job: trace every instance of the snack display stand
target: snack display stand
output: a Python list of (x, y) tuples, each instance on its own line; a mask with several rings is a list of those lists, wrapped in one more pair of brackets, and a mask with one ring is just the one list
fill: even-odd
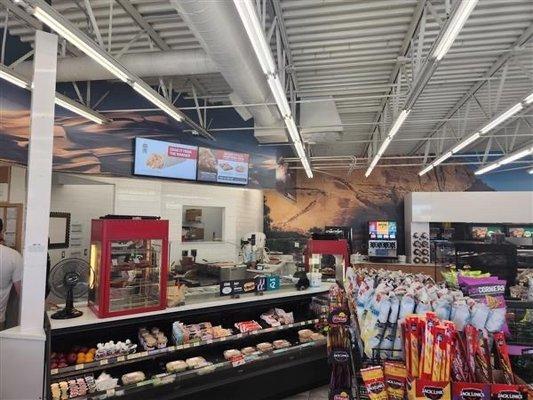
[[(198, 399), (202, 398), (231, 399), (265, 398), (286, 396), (324, 384), (327, 377), (326, 346), (325, 336), (318, 334), (320, 315), (316, 313), (318, 297), (326, 294), (329, 284), (318, 288), (311, 288), (305, 291), (276, 292), (262, 296), (243, 296), (239, 299), (225, 299), (165, 310), (103, 319), (84, 315), (85, 320), (81, 324), (75, 320), (65, 321), (52, 320), (48, 332), (48, 387), (57, 394), (79, 382), (83, 390), (95, 380), (100, 388), (73, 398), (81, 400), (114, 398), (135, 399), (147, 398), (170, 399)], [(204, 326), (215, 327), (224, 333), (219, 337), (205, 336), (186, 339), (176, 337), (176, 326), (202, 330)], [(126, 350), (98, 359), (86, 348), (112, 341), (121, 341), (121, 348)], [(288, 311), (293, 319), (270, 325), (260, 317), (276, 309)], [(57, 357), (68, 356), (72, 348), (83, 355), (74, 363), (57, 365)], [(173, 370), (170, 365), (191, 361), (201, 358), (205, 362), (183, 370)], [(118, 382), (108, 387), (99, 378), (103, 372)], [(151, 344), (146, 337), (151, 335), (157, 338), (153, 349), (145, 347)], [(305, 338), (298, 333), (310, 330), (318, 333)], [(243, 349), (233, 357), (231, 349)], [(97, 354), (106, 347), (102, 345), (96, 350)], [(123, 346), (128, 338), (131, 347)], [(111, 348), (116, 352), (117, 342)], [(136, 350), (128, 352), (130, 348), (136, 346)]]
[[(508, 344), (505, 333), (505, 304), (503, 300), (504, 285), (495, 276), (477, 281), (467, 279), (460, 285), (465, 295), (460, 291), (437, 285), (428, 276), (398, 273), (391, 276), (388, 271), (367, 270), (355, 272), (349, 270), (345, 284), (349, 307), (352, 313), (352, 328), (357, 334), (352, 336), (362, 358), (356, 363), (355, 398), (376, 400), (427, 399), (458, 400), (474, 398), (484, 400), (509, 398), (520, 400), (531, 398), (532, 393), (522, 378), (518, 376), (510, 358), (513, 344)], [(408, 288), (418, 288), (420, 292), (412, 291)]]

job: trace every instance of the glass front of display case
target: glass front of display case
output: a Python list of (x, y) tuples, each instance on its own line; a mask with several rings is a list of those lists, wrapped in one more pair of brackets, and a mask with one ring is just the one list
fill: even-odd
[(161, 280), (162, 240), (146, 239), (148, 240), (110, 241), (109, 269), (109, 311), (112, 312), (156, 306), (160, 303)]
[(101, 248), (102, 250), (101, 242), (98, 241), (91, 243), (90, 261), (89, 282), (89, 293), (88, 297), (89, 301), (97, 307), (101, 306), (100, 305), (100, 298), (99, 293), (101, 282), (100, 284), (101, 254)]

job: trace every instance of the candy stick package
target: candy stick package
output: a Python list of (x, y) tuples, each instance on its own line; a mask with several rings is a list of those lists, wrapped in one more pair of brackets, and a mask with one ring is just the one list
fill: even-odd
[(421, 377), (434, 381), (439, 381), (444, 380), (443, 378), (445, 366), (446, 340), (446, 327), (443, 325), (439, 325), (434, 328), (433, 336), (434, 334), (434, 347), (432, 346), (431, 350), (433, 350), (433, 363), (431, 371), (431, 374), (428, 378), (425, 373)]
[(407, 371), (405, 365), (395, 362), (385, 362), (384, 367), (385, 385), (388, 396), (388, 400), (403, 400), (405, 395), (405, 391), (407, 375)]
[(387, 392), (385, 386), (385, 382), (383, 370), (381, 366), (368, 367), (370, 368), (361, 369), (361, 375), (370, 400), (388, 400)]
[(469, 369), (473, 374), (476, 370), (476, 359), (477, 349), (479, 341), (477, 329), (471, 325), (468, 325), (464, 327), (465, 338), (466, 358)]
[(510, 384), (515, 384), (515, 380), (510, 361), (507, 344), (506, 345), (505, 336), (503, 332), (494, 333), (495, 345), (496, 352), (503, 372), (503, 376), (505, 383)]
[(420, 359), (420, 377), (423, 379), (432, 379), (433, 354), (434, 350), (435, 334), (435, 328), (438, 321), (435, 312), (427, 312), (424, 320), (421, 320), (422, 332), (421, 358)]

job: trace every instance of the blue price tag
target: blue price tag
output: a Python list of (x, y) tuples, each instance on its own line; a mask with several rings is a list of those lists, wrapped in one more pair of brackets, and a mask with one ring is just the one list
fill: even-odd
[(280, 287), (280, 277), (278, 276), (269, 276), (271, 277), (267, 277), (267, 291), (276, 290), (278, 290)]

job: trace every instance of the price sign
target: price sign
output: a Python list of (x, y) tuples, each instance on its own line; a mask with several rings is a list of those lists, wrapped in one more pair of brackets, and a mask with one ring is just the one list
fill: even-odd
[(240, 295), (240, 294), (249, 293), (256, 291), (256, 282), (252, 279), (245, 280), (238, 280), (224, 281), (220, 283), (219, 291), (221, 296)]
[(277, 290), (280, 288), (280, 277), (278, 276), (271, 276), (267, 277), (267, 289), (268, 291)]

